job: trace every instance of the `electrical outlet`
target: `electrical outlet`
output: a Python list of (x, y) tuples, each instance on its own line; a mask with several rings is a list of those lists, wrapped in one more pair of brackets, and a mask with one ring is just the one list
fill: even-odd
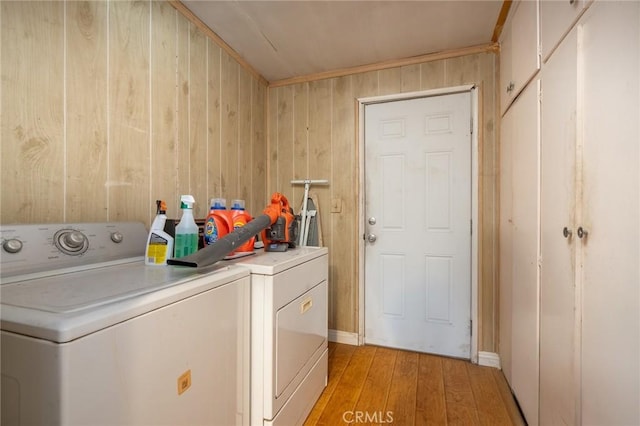
[(339, 198), (335, 198), (331, 200), (331, 213), (341, 213), (342, 209), (342, 200)]

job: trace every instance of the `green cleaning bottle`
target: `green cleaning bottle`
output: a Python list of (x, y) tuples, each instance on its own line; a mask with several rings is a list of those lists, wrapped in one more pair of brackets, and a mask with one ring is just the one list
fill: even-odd
[(181, 195), (181, 202), (182, 216), (179, 223), (175, 229), (175, 258), (179, 258), (184, 257), (196, 252), (198, 248), (198, 227), (193, 216), (193, 206), (195, 202), (194, 197), (190, 195)]

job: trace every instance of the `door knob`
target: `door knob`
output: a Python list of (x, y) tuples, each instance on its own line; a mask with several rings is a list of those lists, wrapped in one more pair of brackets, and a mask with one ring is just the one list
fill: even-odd
[(571, 236), (572, 232), (566, 227), (564, 227), (563, 231), (563, 235), (565, 238), (569, 238)]
[(370, 234), (367, 236), (367, 240), (371, 243), (373, 243), (377, 240), (377, 236), (374, 234)]
[(587, 237), (588, 233), (589, 232), (581, 227), (580, 226), (577, 230), (577, 234), (580, 239), (585, 238)]
[(368, 219), (368, 223), (371, 225), (375, 225), (377, 222), (375, 217), (371, 217)]

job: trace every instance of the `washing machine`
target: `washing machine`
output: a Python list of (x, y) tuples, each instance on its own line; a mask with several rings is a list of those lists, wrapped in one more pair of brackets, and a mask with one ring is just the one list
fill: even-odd
[(251, 425), (284, 425), (289, 426), (302, 424), (315, 404), (327, 383), (328, 365), (328, 249), (323, 247), (299, 247), (283, 252), (258, 252), (254, 255), (232, 261), (251, 270)]
[(222, 425), (249, 424), (250, 312), (250, 280), (247, 268), (229, 265), (198, 269), (164, 266), (145, 266), (143, 258), (147, 232), (142, 223), (91, 223), (0, 226), (1, 260), (0, 268), (1, 380), (2, 425), (195, 425), (199, 424)]

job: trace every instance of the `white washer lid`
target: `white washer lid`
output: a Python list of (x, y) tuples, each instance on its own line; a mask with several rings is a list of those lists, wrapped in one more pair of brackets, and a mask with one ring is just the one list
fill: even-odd
[(0, 288), (0, 299), (2, 307), (0, 314), (2, 330), (9, 331), (61, 343), (69, 341), (177, 301), (250, 275), (246, 268), (216, 265), (201, 269), (174, 267), (145, 266), (143, 260), (135, 262), (4, 284)]

